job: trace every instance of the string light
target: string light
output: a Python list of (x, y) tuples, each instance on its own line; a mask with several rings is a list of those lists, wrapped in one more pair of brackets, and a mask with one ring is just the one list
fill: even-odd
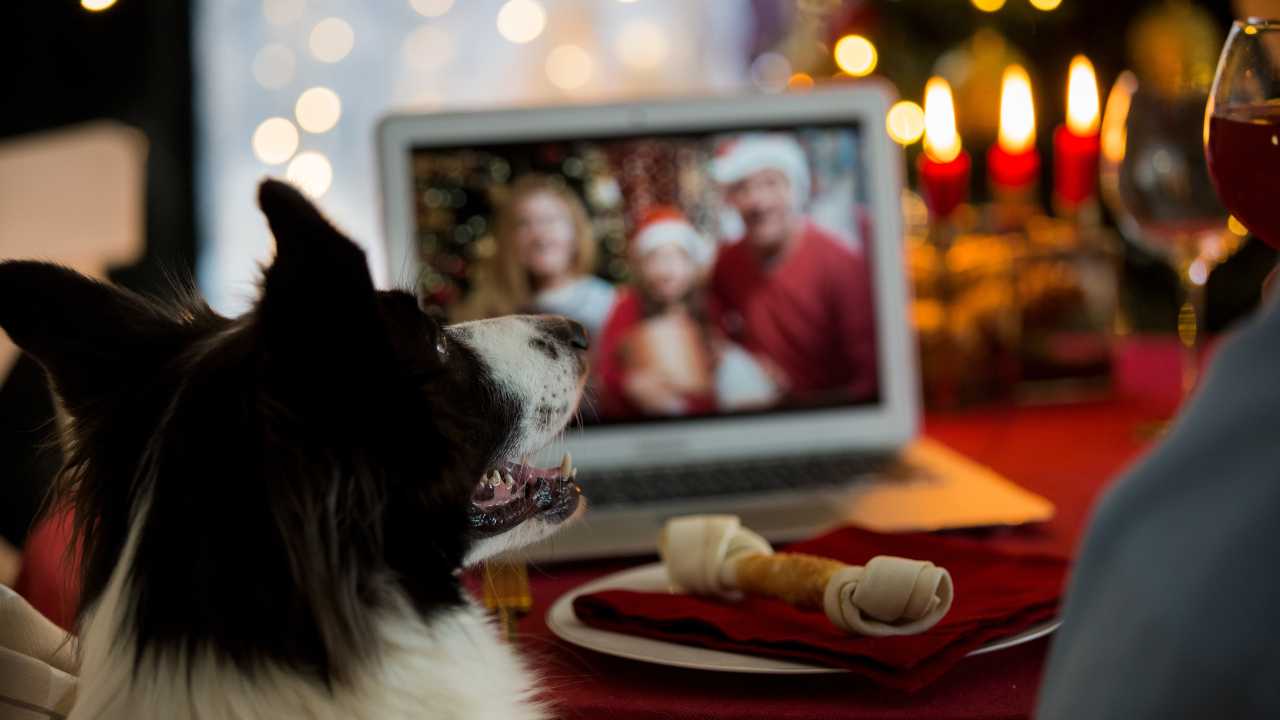
[(981, 11), (991, 13), (998, 11), (1005, 5), (1006, 0), (971, 0), (974, 7)]
[(286, 178), (313, 199), (323, 196), (331, 186), (333, 174), (332, 167), (326, 156), (316, 151), (307, 151), (298, 154), (288, 166), (286, 173)]
[(546, 13), (542, 6), (534, 0), (509, 0), (500, 8), (497, 18), (497, 27), (500, 34), (511, 43), (524, 44), (537, 38), (543, 31), (546, 24)]
[(427, 24), (419, 27), (407, 36), (401, 49), (403, 61), (413, 69), (423, 72), (430, 72), (442, 68), (453, 58), (455, 50), (454, 41), (451, 35), (436, 25)]
[(1035, 8), (1042, 11), (1051, 11), (1057, 9), (1061, 4), (1063, 0), (1029, 0), (1031, 5)]
[(281, 164), (292, 157), (298, 146), (299, 138), (298, 131), (288, 119), (280, 117), (272, 117), (265, 120), (257, 126), (252, 137), (252, 148), (259, 160), (269, 165)]
[(563, 90), (572, 90), (580, 88), (588, 83), (593, 73), (593, 62), (591, 56), (582, 48), (576, 45), (568, 44), (556, 47), (548, 54), (545, 65), (546, 74), (553, 85)]
[(299, 126), (305, 131), (315, 134), (324, 133), (336, 126), (341, 116), (341, 102), (339, 96), (331, 89), (321, 86), (317, 86), (304, 91), (299, 97), (295, 105), (295, 115)]
[(655, 68), (666, 59), (668, 51), (667, 40), (659, 26), (648, 20), (633, 20), (624, 25), (618, 37), (617, 54), (623, 64), (633, 69), (644, 70)]
[(428, 18), (442, 16), (450, 10), (454, 4), (454, 0), (410, 0), (410, 4), (413, 9), (421, 15)]
[(255, 79), (262, 87), (269, 89), (277, 89), (286, 85), (293, 79), (296, 67), (296, 61), (293, 52), (288, 48), (282, 45), (273, 43), (264, 47), (256, 54), (252, 63), (252, 72)]
[(886, 117), (886, 129), (892, 139), (905, 147), (916, 142), (923, 136), (925, 119), (923, 108), (915, 102), (904, 100), (896, 103), (891, 107)]
[(300, 19), (305, 11), (305, 0), (263, 0), (263, 13), (268, 22), (273, 25), (282, 26), (290, 24)]
[(876, 67), (878, 60), (878, 54), (874, 45), (865, 37), (858, 35), (846, 35), (838, 40), (834, 48), (834, 58), (836, 63), (843, 72), (855, 77), (862, 77), (871, 73)]
[(93, 12), (101, 12), (113, 6), (117, 0), (81, 0), (81, 6), (86, 10)]
[(309, 36), (309, 47), (312, 55), (319, 61), (329, 63), (335, 63), (340, 61), (350, 53), (354, 45), (354, 31), (347, 22), (339, 18), (333, 17), (322, 20), (314, 26)]

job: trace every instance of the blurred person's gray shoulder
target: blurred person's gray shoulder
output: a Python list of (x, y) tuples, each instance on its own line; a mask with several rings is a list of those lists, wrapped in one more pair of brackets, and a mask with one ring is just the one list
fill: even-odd
[(1098, 506), (1074, 571), (1060, 634), (1056, 639), (1041, 696), (1041, 717), (1235, 717), (1280, 716), (1280, 692), (1273, 680), (1280, 671), (1280, 651), (1273, 639), (1280, 634), (1280, 617), (1273, 599), (1280, 595), (1280, 575), (1273, 570), (1280, 531), (1280, 395), (1276, 359), (1280, 357), (1280, 308), (1275, 303), (1234, 333), (1215, 356), (1202, 385), (1167, 437), (1115, 485)]

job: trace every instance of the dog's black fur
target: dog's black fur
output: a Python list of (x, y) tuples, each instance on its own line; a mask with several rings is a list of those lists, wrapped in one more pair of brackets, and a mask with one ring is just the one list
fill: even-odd
[(261, 299), (251, 313), (236, 321), (220, 316), (192, 297), (169, 303), (149, 300), (52, 265), (21, 261), (0, 263), (0, 326), (43, 365), (69, 419), (64, 433), (70, 453), (60, 481), (74, 512), (82, 551), (80, 608), (86, 612), (100, 599), (126, 544), (132, 522), (145, 514), (130, 577), (134, 606), (127, 609), (136, 630), (136, 658), (177, 659), (214, 647), (248, 673), (264, 660), (307, 673), (332, 686), (379, 652), (371, 617), (399, 591), (424, 618), (464, 601), (455, 573), (468, 549), (467, 510), (472, 489), (512, 434), (513, 400), (493, 391), (484, 366), (466, 347), (450, 341), (410, 294), (374, 290), (362, 251), (327, 222), (302, 195), (283, 183), (266, 181), (258, 197), (277, 242), (277, 257), (265, 273)]

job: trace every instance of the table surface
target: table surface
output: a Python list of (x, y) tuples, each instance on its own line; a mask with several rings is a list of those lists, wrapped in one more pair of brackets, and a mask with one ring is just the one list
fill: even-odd
[[(605, 656), (559, 641), (546, 627), (544, 616), (552, 602), (562, 594), (588, 580), (654, 559), (636, 558), (530, 568), (535, 607), (519, 626), (521, 649), (543, 675), (546, 694), (564, 718), (841, 718), (1029, 718), (1051, 638), (968, 659), (930, 687), (912, 695), (877, 687), (866, 680), (840, 675), (806, 676), (751, 676), (683, 670)], [(1118, 393), (1110, 399), (1072, 405), (1003, 407), (927, 416), (925, 434), (993, 468), (1056, 503), (1054, 519), (1032, 527), (985, 530), (972, 533), (1002, 547), (1044, 551), (1071, 558), (1095, 500), (1110, 481), (1139, 454), (1146, 443), (1140, 429), (1170, 415), (1168, 398)], [(1137, 379), (1151, 382), (1149, 372)]]

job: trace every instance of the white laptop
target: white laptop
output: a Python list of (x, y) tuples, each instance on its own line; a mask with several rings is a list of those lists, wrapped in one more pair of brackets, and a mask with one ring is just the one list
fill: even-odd
[(918, 444), (918, 380), (902, 250), (903, 155), (883, 129), (891, 93), (878, 83), (803, 94), (709, 98), (633, 104), (391, 116), (383, 121), (377, 138), (391, 278), (414, 282), (423, 298), (455, 321), (513, 312), (563, 313), (586, 325), (593, 337), (593, 365), (580, 425), (565, 436), (591, 509), (586, 518), (532, 551), (539, 559), (650, 552), (666, 518), (687, 512), (729, 512), (775, 542), (798, 538), (847, 521), (886, 530), (1018, 523), (1046, 519), (1053, 511), (1047, 502), (933, 444)]

